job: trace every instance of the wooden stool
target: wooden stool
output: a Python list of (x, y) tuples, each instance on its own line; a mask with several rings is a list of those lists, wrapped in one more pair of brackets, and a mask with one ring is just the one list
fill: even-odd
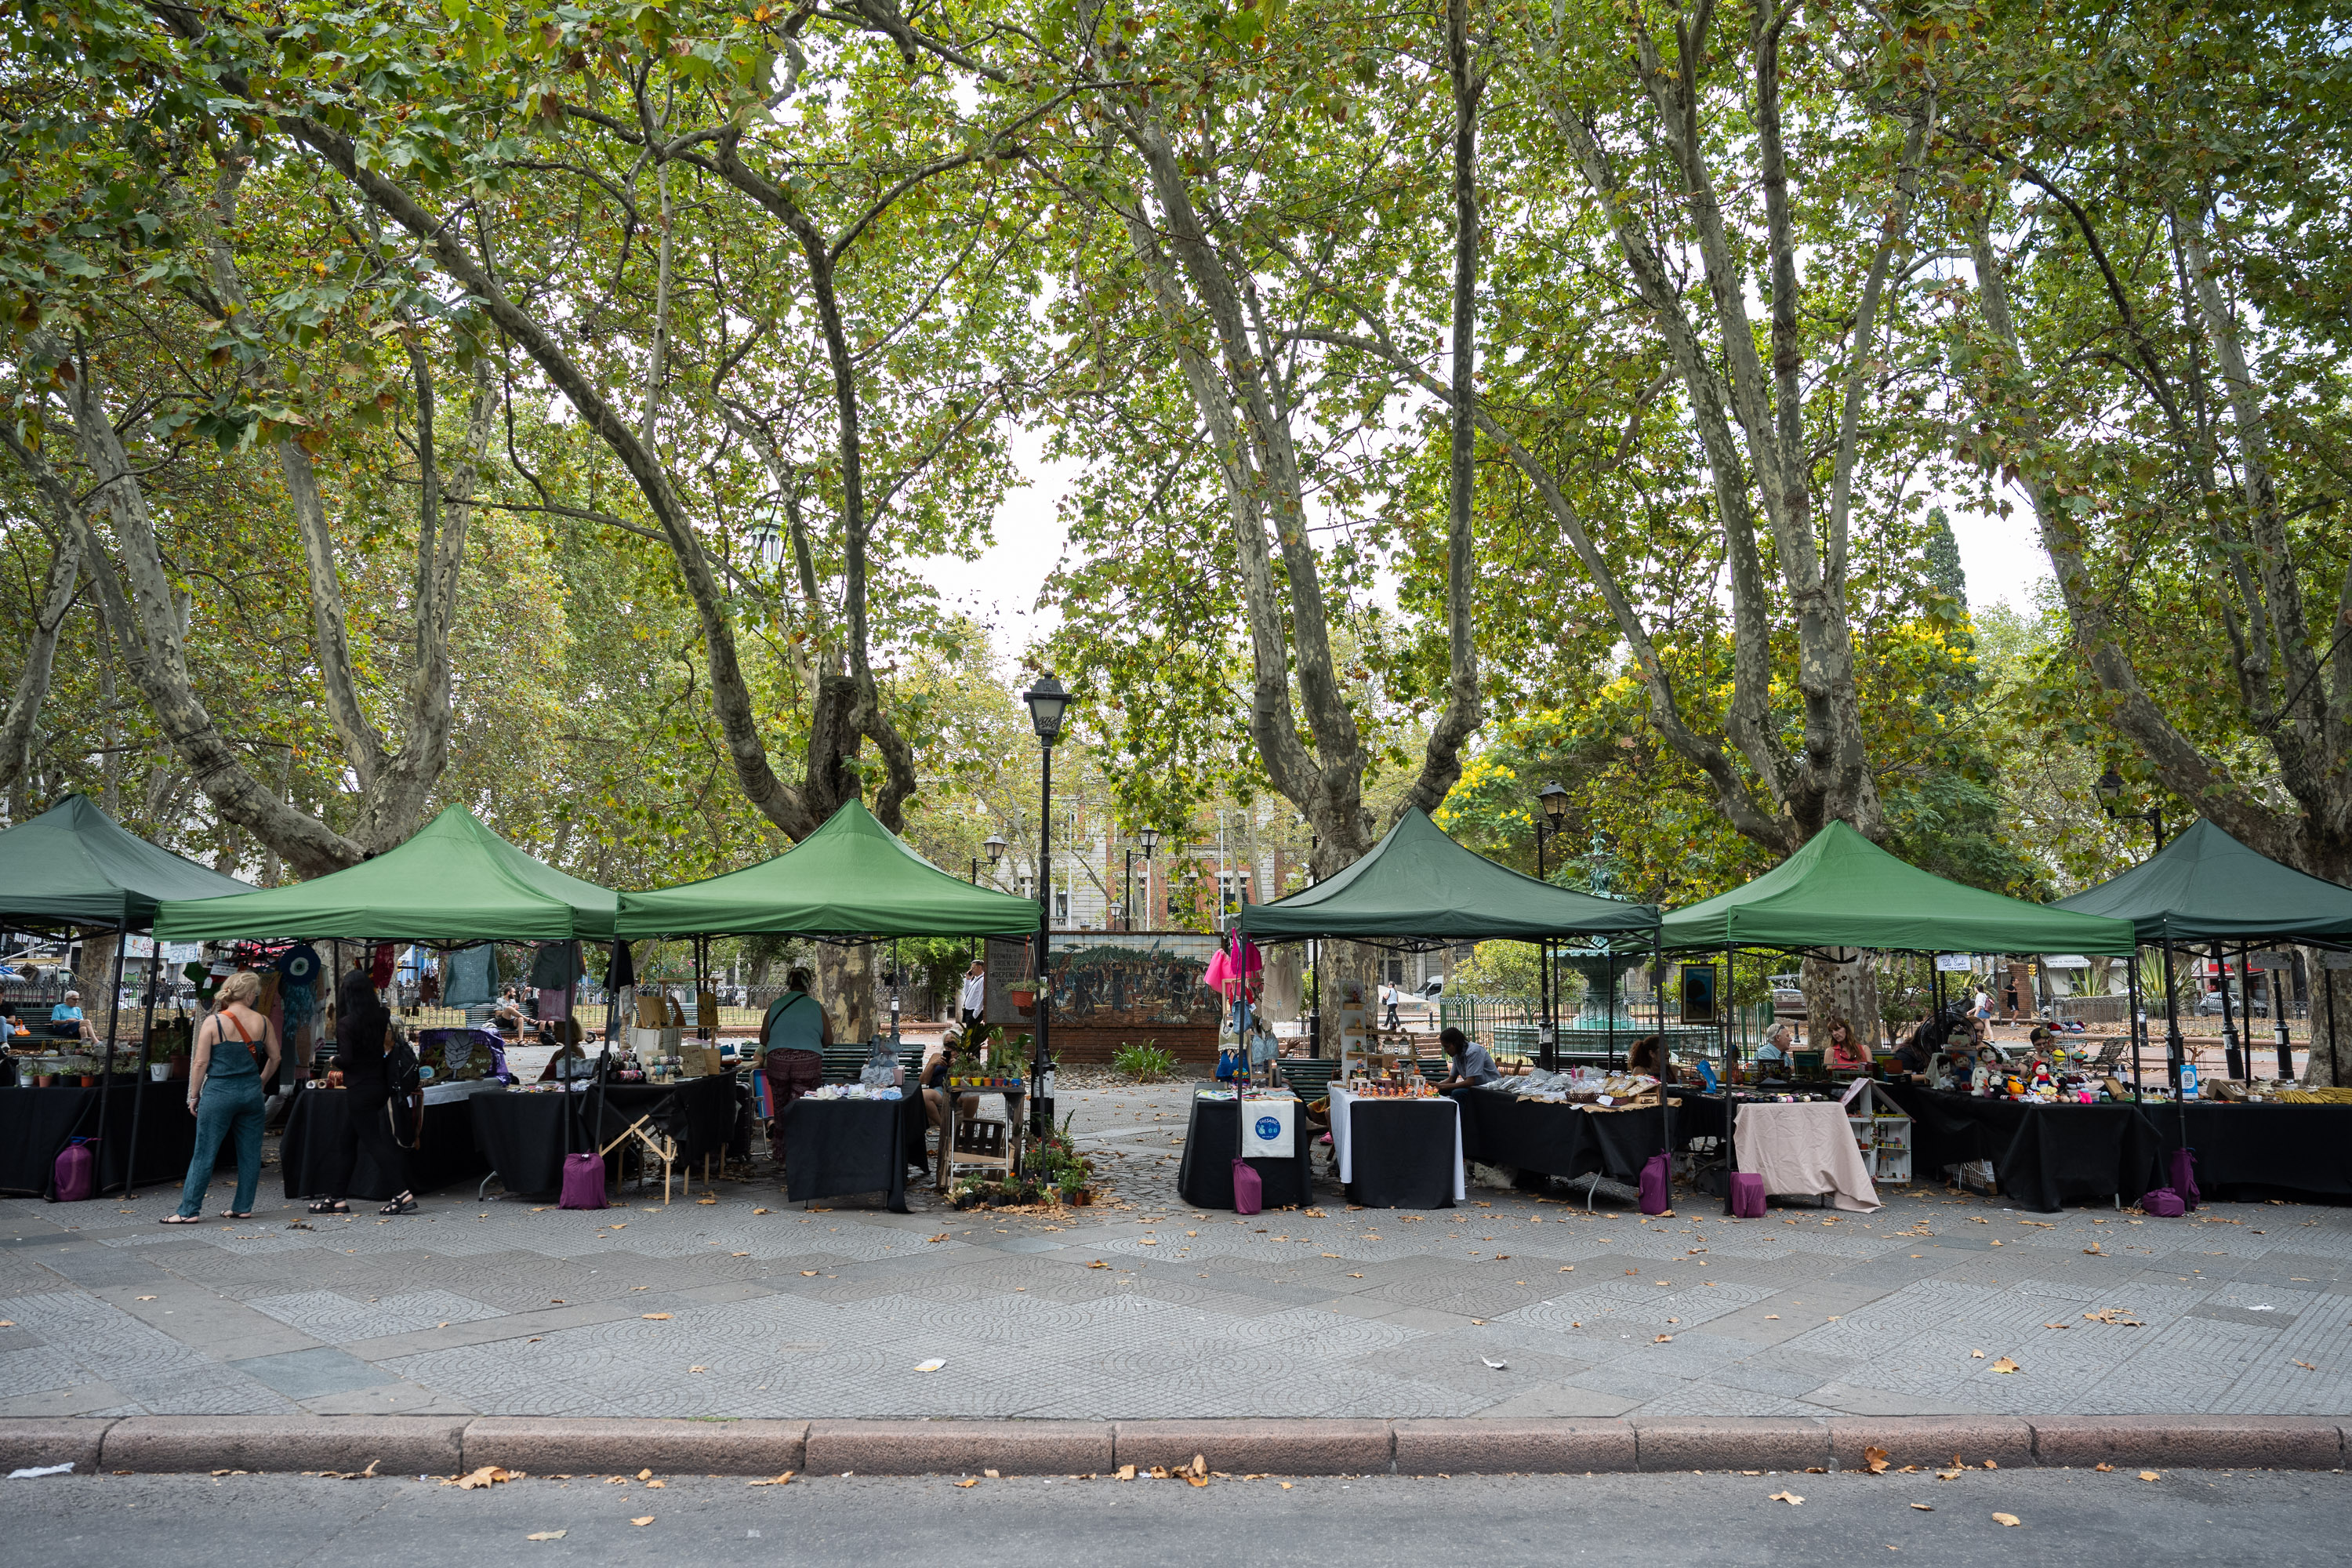
[(637, 1139), (646, 1152), (661, 1162), (664, 1172), (664, 1203), (666, 1206), (670, 1203), (672, 1179), (678, 1149), (676, 1141), (647, 1130), (648, 1116), (641, 1116), (599, 1151), (600, 1155), (606, 1155), (633, 1136)]

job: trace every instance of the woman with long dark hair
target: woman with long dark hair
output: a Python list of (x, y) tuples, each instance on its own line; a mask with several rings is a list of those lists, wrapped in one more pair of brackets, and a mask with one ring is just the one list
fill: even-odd
[[(347, 1148), (332, 1166), (333, 1189), (309, 1205), (314, 1215), (348, 1215), (351, 1211), (347, 1197), (362, 1151), (380, 1172), (394, 1173), (402, 1170), (403, 1153), (390, 1126), (391, 1086), (385, 1065), (385, 1047), (392, 1026), (391, 1015), (379, 997), (364, 957), (343, 976), (337, 992), (336, 1015), (337, 1063), (349, 1098), (346, 1123)], [(412, 1191), (405, 1186), (379, 1211), (387, 1216), (416, 1213), (419, 1206)]]

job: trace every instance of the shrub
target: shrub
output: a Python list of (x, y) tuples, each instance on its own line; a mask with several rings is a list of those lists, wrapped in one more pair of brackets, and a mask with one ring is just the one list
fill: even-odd
[(1113, 1068), (1139, 1083), (1157, 1082), (1171, 1075), (1178, 1065), (1171, 1053), (1156, 1046), (1153, 1041), (1148, 1040), (1140, 1045), (1122, 1044), (1113, 1055)]

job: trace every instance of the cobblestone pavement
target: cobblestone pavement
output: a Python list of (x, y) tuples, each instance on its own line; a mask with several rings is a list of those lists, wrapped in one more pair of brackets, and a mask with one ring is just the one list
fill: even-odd
[(407, 1219), (311, 1220), (268, 1186), (255, 1220), (166, 1229), (170, 1189), (70, 1206), (0, 1202), (0, 1415), (395, 1412), (676, 1416), (1074, 1417), (2352, 1413), (2352, 1209), (2222, 1204), (2170, 1222), (2089, 1208), (2034, 1218), (1976, 1198), (1889, 1188), (1885, 1210), (1864, 1217), (1795, 1208), (1738, 1223), (1704, 1200), (1652, 1221), (1610, 1202), (1481, 1189), (1458, 1211), (1353, 1211), (1327, 1180), (1321, 1207), (1250, 1216), (1197, 1213), (1174, 1200), (1186, 1088), (1064, 1094), (1116, 1200), (1096, 1210), (1014, 1216), (788, 1204), (771, 1177), (590, 1215), (444, 1191)]

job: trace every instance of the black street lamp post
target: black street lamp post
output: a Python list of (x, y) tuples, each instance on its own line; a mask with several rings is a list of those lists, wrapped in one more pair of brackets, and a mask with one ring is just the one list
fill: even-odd
[[(1548, 880), (1545, 853), (1546, 841), (1564, 831), (1569, 795), (1557, 780), (1546, 783), (1537, 793), (1541, 812), (1535, 824), (1539, 880)], [(1538, 983), (1545, 1022), (1539, 1040), (1540, 1059), (1547, 1070), (1556, 1070), (1558, 1063), (1557, 1046), (1558, 1025), (1554, 1002), (1556, 989), (1550, 942), (1539, 942), (1541, 972)]]
[[(992, 832), (982, 845), (992, 869), (992, 881), (995, 870), (1007, 847), (1006, 842), (1000, 835)], [(976, 886), (977, 862), (976, 858), (973, 863), (973, 881)]]
[(1141, 850), (1145, 860), (1146, 906), (1146, 929), (1151, 929), (1151, 923), (1160, 919), (1153, 906), (1154, 871), (1154, 858), (1159, 834), (1157, 828), (1147, 826), (1139, 832)]
[[(1052, 988), (1050, 971), (1050, 876), (1039, 876), (1039, 922), (1037, 1017), (1034, 1038), (1031, 1082), (1032, 1132), (1042, 1138), (1051, 1119), (1050, 1083), (1046, 1065), (1050, 1058), (1048, 1034)], [(1051, 862), (1051, 758), (1069, 700), (1067, 690), (1049, 673), (1045, 673), (1023, 695), (1041, 743), (1041, 797), (1039, 859), (1041, 873)]]

